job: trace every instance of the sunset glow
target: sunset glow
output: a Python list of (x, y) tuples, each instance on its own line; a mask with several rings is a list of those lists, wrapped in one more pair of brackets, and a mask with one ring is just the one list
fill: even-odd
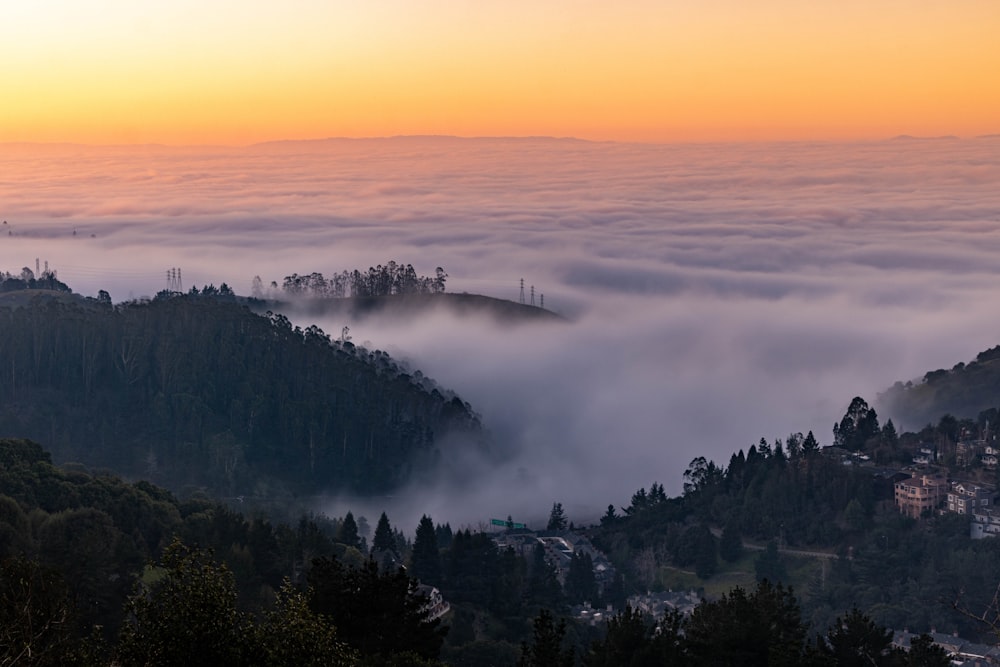
[(40, 0), (0, 6), (0, 141), (64, 141), (90, 143), (242, 144), (276, 139), (413, 134), (496, 135), (548, 135), (635, 141), (880, 138), (898, 134), (971, 136), (999, 132), (1000, 3), (976, 0), (911, 2), (888, 0), (809, 3), (775, 0), (753, 3), (717, 0), (696, 3), (628, 2), (479, 3), (458, 1), (350, 3), (309, 0), (196, 3), (192, 0), (159, 2)]

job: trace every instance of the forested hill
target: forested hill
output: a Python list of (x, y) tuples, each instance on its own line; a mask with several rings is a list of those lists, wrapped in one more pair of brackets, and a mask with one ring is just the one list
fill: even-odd
[(25, 437), (45, 442), (57, 462), (74, 461), (108, 468), (127, 476), (140, 476), (180, 492), (197, 488), (228, 496), (316, 493), (344, 490), (366, 493), (385, 492), (436, 462), (444, 436), (454, 435), (459, 446), (488, 447), (487, 438), (470, 406), (415, 371), (412, 376), (385, 354), (332, 340), (315, 326), (301, 331), (280, 314), (256, 315), (243, 306), (210, 297), (177, 295), (113, 306), (108, 302), (40, 292), (30, 301), (0, 302), (0, 323), (6, 335), (0, 350), (0, 436)]
[(382, 296), (354, 297), (338, 299), (308, 299), (292, 302), (276, 302), (267, 304), (274, 310), (284, 310), (289, 307), (303, 311), (312, 316), (339, 315), (356, 321), (375, 316), (399, 319), (412, 319), (433, 314), (438, 311), (445, 311), (460, 316), (483, 316), (491, 318), (501, 325), (510, 326), (533, 323), (567, 322), (564, 317), (544, 308), (476, 294), (456, 293), (431, 293)]
[(935, 423), (943, 414), (950, 414), (958, 418), (976, 419), (980, 413), (1000, 408), (1000, 345), (978, 354), (975, 360), (956, 364), (951, 370), (940, 369), (927, 372), (919, 382), (898, 382), (879, 396), (877, 402), (880, 412), (887, 414), (907, 428), (919, 428), (928, 423)]

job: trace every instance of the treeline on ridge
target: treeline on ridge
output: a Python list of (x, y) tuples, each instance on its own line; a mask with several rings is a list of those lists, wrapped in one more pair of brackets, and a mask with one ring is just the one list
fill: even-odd
[[(284, 278), (280, 287), (285, 296), (294, 297), (327, 298), (367, 297), (414, 294), (432, 294), (443, 293), (448, 275), (442, 267), (437, 267), (433, 277), (419, 275), (411, 264), (402, 265), (390, 260), (384, 265), (380, 264), (365, 271), (345, 270), (327, 277), (318, 272), (302, 275), (294, 273)], [(260, 276), (255, 276), (252, 282), (251, 297), (275, 296), (279, 286), (275, 281), (270, 286), (272, 294), (268, 294)]]

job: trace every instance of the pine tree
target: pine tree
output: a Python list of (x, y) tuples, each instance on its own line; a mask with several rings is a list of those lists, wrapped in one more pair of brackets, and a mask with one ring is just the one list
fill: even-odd
[(555, 621), (550, 611), (543, 609), (534, 621), (533, 641), (530, 645), (526, 643), (522, 644), (522, 654), (517, 663), (518, 667), (571, 667), (574, 663), (574, 652), (571, 647), (564, 650), (562, 646), (566, 631), (566, 625), (565, 620)]
[(424, 583), (440, 587), (442, 579), (442, 567), (436, 532), (433, 522), (430, 517), (423, 515), (419, 523), (412, 549), (410, 571), (412, 576)]
[(552, 531), (556, 531), (565, 530), (567, 525), (567, 520), (561, 503), (556, 502), (553, 505), (547, 526), (547, 530)]
[(348, 511), (343, 520), (340, 527), (338, 538), (340, 542), (348, 546), (356, 548), (360, 547), (360, 540), (357, 524), (352, 513)]
[(388, 519), (386, 513), (382, 512), (378, 521), (372, 543), (372, 552), (387, 551), (392, 553), (396, 553), (396, 540)]

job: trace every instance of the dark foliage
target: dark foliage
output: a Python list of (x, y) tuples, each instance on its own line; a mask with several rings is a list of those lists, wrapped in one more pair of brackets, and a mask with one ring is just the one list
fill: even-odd
[(148, 479), (179, 491), (201, 486), (226, 497), (255, 491), (312, 493), (347, 488), (362, 492), (385, 491), (407, 480), (413, 470), (434, 465), (441, 455), (437, 444), (446, 432), (465, 434), (471, 446), (486, 446), (478, 418), (461, 399), (443, 392), (422, 376), (411, 376), (387, 355), (331, 339), (318, 327), (299, 329), (281, 315), (258, 316), (235, 303), (212, 298), (174, 295), (148, 303), (130, 303), (111, 308), (77, 299), (48, 297), (23, 307), (0, 307), (0, 320), (6, 335), (0, 351), (0, 431), (45, 440), (57, 461), (77, 461)]
[(309, 605), (313, 612), (329, 618), (337, 630), (339, 638), (365, 656), (379, 656), (386, 657), (411, 653), (425, 659), (435, 659), (439, 654), (447, 629), (441, 626), (440, 620), (429, 621), (425, 610), (426, 598), (416, 593), (417, 582), (409, 577), (402, 568), (389, 572), (381, 572), (375, 561), (370, 559), (360, 568), (347, 567), (336, 559), (322, 558), (314, 560), (306, 578), (311, 592)]

